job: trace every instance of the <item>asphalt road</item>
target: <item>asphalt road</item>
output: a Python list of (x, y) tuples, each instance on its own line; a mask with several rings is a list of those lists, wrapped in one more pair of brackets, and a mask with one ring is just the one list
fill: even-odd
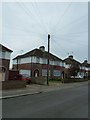
[(2, 114), (3, 118), (88, 118), (88, 85), (82, 85), (78, 87), (77, 87), (62, 89), (49, 92), (43, 93), (32, 95), (17, 97), (15, 98), (3, 99), (2, 104)]

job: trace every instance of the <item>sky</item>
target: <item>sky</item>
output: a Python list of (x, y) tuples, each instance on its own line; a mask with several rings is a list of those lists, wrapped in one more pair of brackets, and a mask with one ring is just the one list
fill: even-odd
[(13, 52), (11, 55), (11, 59), (17, 56), (18, 55), (23, 54), (33, 49), (38, 48), (43, 45), (44, 47), (45, 45), (45, 49), (47, 52), (48, 34), (52, 35), (51, 36), (50, 43), (50, 52), (55, 55), (61, 58), (61, 59), (65, 59), (67, 56), (72, 54), (76, 60), (82, 62), (86, 59), (88, 59), (88, 2), (3, 2), (2, 5), (2, 39), (0, 35), (0, 43), (1, 43), (9, 48), (13, 50)]

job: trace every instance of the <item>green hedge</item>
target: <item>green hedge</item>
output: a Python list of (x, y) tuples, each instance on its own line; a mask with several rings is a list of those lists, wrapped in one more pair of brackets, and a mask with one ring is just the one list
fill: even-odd
[(62, 79), (60, 78), (53, 78), (49, 79), (49, 81), (62, 81)]

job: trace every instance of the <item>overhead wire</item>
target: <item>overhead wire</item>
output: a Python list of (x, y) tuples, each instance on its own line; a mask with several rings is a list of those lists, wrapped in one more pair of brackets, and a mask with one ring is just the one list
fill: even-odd
[[(73, 50), (69, 48), (71, 47), (67, 47), (66, 49), (65, 44), (62, 46), (63, 45), (58, 42), (57, 44), (56, 39), (53, 43), (53, 48), (52, 48), (55, 53), (58, 51), (59, 57), (62, 53), (63, 56), (63, 52), (65, 56), (67, 53), (71, 53), (72, 51)], [(81, 46), (85, 45), (83, 44), (85, 43), (80, 43)], [(54, 49), (57, 48), (59, 50)], [(75, 52), (74, 50), (73, 52)], [(60, 51), (60, 55), (59, 53)], [(55, 38), (54, 37), (54, 39), (55, 39)], [(72, 42), (72, 44), (73, 44), (73, 43)], [(66, 46), (67, 46), (67, 45), (66, 44)], [(65, 55), (65, 53), (66, 53), (66, 54)]]
[[(45, 27), (43, 23), (43, 19), (42, 21), (39, 11), (38, 13), (39, 10), (37, 6), (36, 8), (36, 4), (35, 6), (36, 2), (32, 3), (34, 2), (31, 2), (33, 8), (35, 12), (35, 16), (36, 16), (41, 26), (44, 31), (44, 33), (47, 32)], [(44, 26), (44, 27), (43, 28), (43, 26)]]
[[(56, 37), (58, 38), (67, 37), (65, 38), (69, 37), (70, 38), (75, 37), (75, 38), (82, 35), (83, 36), (86, 35), (88, 35), (88, 31), (84, 32), (72, 33), (60, 34), (58, 34), (60, 35)], [(83, 33), (84, 34), (82, 34), (82, 33)]]
[(43, 18), (39, 9), (38, 2), (39, 1), (36, 1), (33, 3), (32, 4), (34, 8), (34, 10), (35, 8), (38, 16), (38, 17), (42, 23), (46, 33), (48, 32), (47, 29), (47, 25), (43, 19)]
[[(34, 2), (31, 2), (32, 6), (35, 11), (34, 17), (35, 15), (40, 25), (44, 31), (45, 32), (47, 32), (46, 28), (45, 28), (43, 20), (41, 19), (40, 12), (37, 11), (39, 11), (38, 7), (35, 6), (36, 2), (32, 3)], [(33, 13), (34, 13), (34, 12), (33, 11)], [(44, 26), (44, 27), (43, 28), (43, 26)]]
[[(69, 6), (71, 6), (70, 4)], [(64, 14), (63, 13), (63, 15), (64, 15)], [(57, 24), (58, 24), (58, 23), (57, 22)]]
[[(76, 23), (81, 22), (79, 20), (83, 19), (81, 18), (85, 19), (86, 14), (82, 16), (81, 16), (73, 21), (67, 24), (62, 27), (57, 29), (58, 31), (62, 30), (66, 27), (72, 24), (73, 27), (74, 24), (72, 23)], [(56, 30), (55, 32), (57, 32)]]
[[(43, 33), (32, 31), (30, 28), (29, 30), (25, 28), (23, 29), (20, 28), (15, 26), (14, 27), (8, 26), (8, 29), (11, 29), (21, 31), (28, 34), (28, 35), (33, 34), (45, 35)], [(31, 31), (31, 32), (30, 33), (30, 31)]]
[(56, 31), (57, 27), (57, 26), (65, 15), (69, 12), (68, 11), (72, 4), (72, 2), (70, 2), (68, 6), (66, 8), (62, 15), (58, 18), (58, 22), (54, 25), (53, 30), (54, 28), (54, 32), (52, 34)]
[[(40, 27), (37, 28), (42, 30), (41, 31), (45, 32), (44, 27), (43, 29), (39, 21), (36, 20), (39, 20), (35, 18), (34, 13), (33, 15), (31, 11), (26, 8), (28, 7), (24, 7), (26, 6), (21, 2), (18, 2), (19, 6), (21, 6), (21, 7), (24, 11), (30, 18), (31, 19), (33, 20), (31, 21), (35, 20), (37, 24), (38, 21)], [(33, 17), (34, 18), (31, 17), (32, 15)]]
[(63, 35), (70, 35), (74, 34), (77, 35), (75, 34), (87, 33), (89, 31), (84, 31), (82, 32), (75, 32), (77, 33), (73, 32), (75, 33), (70, 32), (72, 33), (60, 34)]
[[(75, 38), (71, 39), (73, 38), (64, 38), (60, 37), (60, 38), (53, 36), (53, 40), (54, 38), (53, 42), (56, 44), (58, 44), (56, 45), (60, 47), (59, 39), (60, 40), (62, 40), (63, 42), (63, 40), (69, 42), (73, 44), (73, 40), (75, 43), (76, 40), (80, 41), (81, 40), (82, 41), (83, 39), (73, 37)], [(85, 43), (81, 42), (80, 43), (82, 46), (86, 44)], [(65, 43), (64, 46), (65, 48)], [(55, 39), (56, 39), (56, 40), (55, 41)], [(74, 39), (75, 39), (75, 40), (74, 41)], [(67, 41), (67, 40), (68, 40), (69, 41)], [(77, 42), (76, 43), (77, 45)]]

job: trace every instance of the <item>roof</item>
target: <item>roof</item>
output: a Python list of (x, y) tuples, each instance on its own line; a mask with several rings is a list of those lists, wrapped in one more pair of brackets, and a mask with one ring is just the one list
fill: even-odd
[(90, 67), (90, 65), (86, 59), (82, 64), (83, 66)]
[(0, 49), (1, 51), (5, 51), (14, 52), (12, 50), (1, 44), (0, 45)]
[(82, 64), (78, 61), (74, 59), (67, 57), (69, 58), (67, 58), (63, 60), (67, 63), (65, 64), (70, 64), (75, 63), (80, 65)]
[(44, 51), (44, 52), (39, 49), (35, 49), (33, 50), (28, 52), (22, 55), (19, 55), (12, 60), (19, 58), (23, 58), (31, 56), (35, 56), (43, 58), (50, 58), (52, 60), (63, 61), (63, 60), (56, 56), (52, 54), (47, 52), (48, 51)]

